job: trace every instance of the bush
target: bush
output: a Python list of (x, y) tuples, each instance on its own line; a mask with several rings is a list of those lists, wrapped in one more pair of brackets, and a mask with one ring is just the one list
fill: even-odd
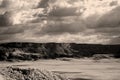
[(9, 67), (8, 67), (4, 69), (0, 72), (2, 76), (3, 75), (5, 78), (5, 80), (69, 80), (65, 78), (58, 74), (44, 70), (32, 69), (24, 69)]
[(111, 54), (95, 54), (94, 56), (93, 54), (93, 59), (96, 60), (109, 58), (112, 58), (114, 56)]

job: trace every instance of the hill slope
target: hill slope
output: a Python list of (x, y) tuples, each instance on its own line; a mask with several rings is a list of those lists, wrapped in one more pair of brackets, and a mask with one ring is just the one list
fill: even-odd
[(28, 60), (33, 60), (31, 59), (35, 60), (43, 58), (52, 58), (69, 57), (91, 57), (96, 54), (112, 54), (114, 57), (119, 58), (120, 56), (120, 45), (108, 45), (92, 44), (83, 44), (67, 43), (21, 43), (17, 42), (15, 43), (1, 43), (0, 46), (0, 60), (9, 60), (13, 59)]

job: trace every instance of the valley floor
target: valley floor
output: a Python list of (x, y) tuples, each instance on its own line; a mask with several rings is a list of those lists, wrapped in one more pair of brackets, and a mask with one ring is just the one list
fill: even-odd
[(1, 69), (6, 67), (9, 66), (13, 66), (23, 68), (31, 68), (44, 69), (49, 71), (53, 71), (54, 72), (59, 73), (66, 76), (67, 77), (73, 80), (120, 80), (120, 59), (107, 59), (95, 60), (88, 58), (81, 59), (65, 58), (59, 58), (61, 59), (57, 59), (51, 60), (53, 59), (48, 60), (44, 60), (32, 61), (28, 61), (12, 62), (0, 62), (0, 67)]

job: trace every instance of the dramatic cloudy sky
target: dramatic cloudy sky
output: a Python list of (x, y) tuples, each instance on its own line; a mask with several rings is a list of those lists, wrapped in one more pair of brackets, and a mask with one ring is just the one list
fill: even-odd
[(120, 44), (120, 0), (0, 0), (0, 42), (66, 42), (87, 43), (91, 43), (100, 44), (98, 43), (105, 44)]

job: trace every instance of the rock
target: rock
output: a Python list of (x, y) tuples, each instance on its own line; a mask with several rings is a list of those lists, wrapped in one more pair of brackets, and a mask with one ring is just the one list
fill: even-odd
[[(45, 70), (33, 69), (24, 69), (13, 67), (9, 67), (2, 69), (2, 71), (0, 72), (1, 76), (0, 75), (0, 80), (68, 80), (67, 78), (63, 77), (59, 74), (51, 72)], [(3, 77), (4, 75), (5, 79), (3, 79), (2, 75)]]

